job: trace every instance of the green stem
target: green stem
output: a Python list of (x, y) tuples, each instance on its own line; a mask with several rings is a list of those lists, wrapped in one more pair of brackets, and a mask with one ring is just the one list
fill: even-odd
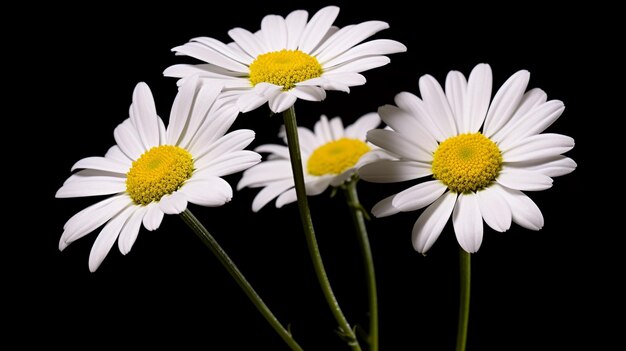
[(360, 246), (362, 252), (368, 288), (369, 308), (369, 314), (370, 320), (368, 342), (370, 346), (369, 351), (378, 351), (379, 338), (378, 337), (378, 315), (377, 292), (375, 272), (372, 253), (364, 218), (364, 210), (359, 200), (356, 186), (359, 179), (355, 177), (344, 185), (343, 188), (346, 198), (358, 236)]
[(456, 351), (465, 351), (466, 347), (467, 335), (469, 320), (470, 296), (471, 263), (471, 254), (460, 248), (460, 289), (459, 312)]
[(289, 331), (285, 329), (264, 302), (227, 254), (213, 237), (207, 230), (187, 208), (180, 215), (183, 220), (202, 241), (207, 246), (223, 265), (263, 316), (291, 349), (295, 351), (302, 351), (302, 349), (294, 339)]
[(350, 326), (342, 311), (334, 294), (325, 270), (317, 242), (310, 213), (304, 180), (301, 155), (300, 151), (296, 116), (294, 106), (283, 112), (283, 117), (285, 126), (292, 169), (294, 177), (297, 200), (302, 224), (310, 254), (316, 275), (321, 287), (326, 300), (334, 317), (339, 325), (340, 335), (354, 351), (360, 351), (361, 348), (353, 330)]

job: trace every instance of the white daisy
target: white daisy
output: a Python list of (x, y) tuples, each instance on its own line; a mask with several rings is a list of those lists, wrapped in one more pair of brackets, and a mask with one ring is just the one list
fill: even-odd
[[(361, 117), (353, 124), (344, 129), (342, 121), (338, 116), (329, 121), (326, 116), (322, 115), (320, 120), (315, 124), (313, 131), (303, 127), (298, 127), (298, 132), (302, 154), (302, 164), (307, 195), (318, 195), (331, 186), (337, 187), (353, 176), (357, 168), (382, 157), (389, 157), (387, 153), (366, 142), (366, 132), (380, 125), (380, 118), (377, 113), (370, 113)], [(254, 151), (270, 153), (267, 160), (245, 171), (242, 178), (238, 184), (237, 189), (263, 187), (253, 201), (252, 208), (254, 212), (258, 211), (276, 197), (276, 207), (280, 208), (284, 205), (296, 201), (296, 194), (288, 147), (274, 144), (267, 144), (257, 147)], [(284, 130), (281, 130), (280, 136), (286, 141)]]
[(208, 37), (194, 38), (188, 43), (173, 49), (178, 55), (187, 55), (208, 63), (198, 65), (180, 64), (169, 67), (163, 72), (166, 76), (182, 78), (198, 75), (204, 80), (217, 81), (224, 85), (224, 89), (232, 91), (237, 95), (237, 105), (242, 112), (250, 111), (268, 102), (272, 112), (281, 112), (292, 106), (298, 98), (311, 101), (321, 101), (326, 97), (326, 90), (337, 90), (349, 92), (349, 87), (362, 85), (367, 81), (359, 72), (386, 65), (390, 60), (383, 55), (406, 51), (404, 44), (391, 40), (379, 39), (356, 45), (389, 26), (386, 22), (370, 21), (344, 27), (340, 29), (332, 25), (339, 12), (339, 7), (329, 6), (320, 10), (307, 23), (308, 13), (303, 10), (292, 11), (286, 18), (276, 15), (265, 16), (261, 23), (261, 29), (254, 34), (243, 28), (234, 28), (227, 33), (235, 41), (227, 44)]
[(211, 85), (201, 85), (198, 80), (190, 79), (180, 90), (173, 104), (168, 129), (157, 114), (151, 91), (145, 83), (139, 83), (135, 88), (128, 118), (114, 130), (116, 145), (110, 148), (104, 157), (88, 157), (77, 162), (71, 170), (83, 169), (70, 176), (56, 194), (57, 198), (114, 195), (81, 211), (66, 222), (59, 244), (60, 250), (106, 223), (94, 243), (89, 258), (89, 267), (92, 272), (97, 269), (119, 236), (118, 245), (122, 254), (128, 253), (136, 239), (142, 223), (147, 230), (154, 230), (158, 228), (165, 214), (178, 214), (185, 210), (188, 202), (208, 207), (221, 206), (232, 198), (232, 187), (220, 177), (240, 171), (260, 162), (260, 154), (244, 149), (255, 138), (252, 130), (237, 130), (225, 135), (239, 112), (234, 106), (222, 104), (216, 99), (222, 87)]
[(525, 93), (530, 74), (524, 70), (517, 72), (504, 83), (491, 101), (492, 75), (490, 65), (478, 64), (467, 79), (459, 71), (451, 71), (446, 78), (445, 92), (431, 75), (422, 76), (419, 82), (422, 99), (406, 92), (398, 94), (395, 99), (397, 106), (386, 105), (379, 109), (380, 117), (394, 130), (374, 130), (368, 133), (367, 140), (398, 156), (399, 160), (386, 160), (372, 163), (359, 169), (362, 179), (375, 182), (399, 182), (429, 176), (433, 178), (380, 201), (373, 209), (374, 216), (381, 217), (401, 212), (415, 210), (428, 206), (414, 224), (412, 240), (415, 249), (423, 253), (429, 250), (440, 234), (451, 215), (455, 233), (460, 246), (466, 251), (472, 253), (478, 251), (483, 238), (483, 220), (494, 230), (501, 232), (508, 230), (512, 221), (531, 230), (540, 230), (544, 222), (542, 214), (536, 204), (522, 192), (544, 190), (552, 187), (552, 178), (573, 172), (577, 164), (563, 154), (575, 146), (572, 138), (557, 134), (541, 133), (559, 118), (564, 109), (563, 102), (556, 100), (547, 101), (546, 93), (536, 88)]

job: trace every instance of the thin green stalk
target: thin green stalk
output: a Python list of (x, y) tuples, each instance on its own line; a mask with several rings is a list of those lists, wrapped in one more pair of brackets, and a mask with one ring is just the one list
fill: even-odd
[(369, 305), (369, 332), (368, 341), (370, 351), (378, 351), (379, 347), (378, 318), (377, 289), (374, 265), (372, 253), (364, 218), (364, 210), (359, 200), (356, 186), (359, 179), (355, 177), (344, 185), (343, 188), (346, 198), (358, 236), (359, 243), (361, 248), (367, 281)]
[(354, 351), (361, 351), (361, 348), (353, 330), (350, 326), (342, 311), (334, 294), (325, 270), (317, 242), (310, 213), (304, 180), (298, 134), (297, 129), (297, 121), (294, 106), (283, 112), (283, 116), (287, 137), (292, 169), (294, 177), (298, 205), (302, 224), (310, 254), (316, 275), (328, 304), (331, 311), (336, 320), (339, 325), (340, 335)]
[(289, 331), (284, 328), (244, 276), (227, 254), (213, 237), (207, 230), (187, 208), (180, 215), (183, 220), (202, 241), (207, 246), (223, 265), (263, 316), (274, 329), (293, 351), (302, 351), (302, 349), (294, 339)]
[(467, 336), (469, 320), (470, 296), (471, 270), (471, 254), (460, 248), (460, 289), (459, 312), (459, 317), (457, 335), (456, 351), (465, 351), (466, 347)]

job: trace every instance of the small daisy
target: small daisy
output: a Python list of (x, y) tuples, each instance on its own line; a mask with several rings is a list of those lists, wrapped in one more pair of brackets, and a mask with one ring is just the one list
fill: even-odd
[[(331, 186), (338, 187), (355, 174), (357, 168), (382, 157), (389, 157), (386, 152), (375, 147), (365, 141), (367, 131), (377, 127), (380, 123), (380, 117), (374, 112), (361, 117), (353, 124), (344, 129), (342, 121), (338, 116), (329, 121), (326, 116), (322, 115), (320, 120), (315, 124), (313, 132), (303, 127), (298, 128), (307, 196), (318, 195)], [(280, 208), (284, 205), (296, 201), (296, 197), (288, 147), (274, 144), (267, 144), (257, 147), (254, 151), (270, 153), (267, 160), (245, 171), (237, 187), (238, 190), (247, 187), (264, 187), (257, 195), (253, 201), (252, 208), (255, 213), (276, 197), (276, 207)], [(282, 129), (280, 136), (286, 139)]]
[(231, 105), (221, 104), (216, 98), (221, 90), (219, 86), (203, 85), (191, 78), (179, 91), (172, 108), (169, 125), (167, 129), (156, 111), (152, 94), (146, 83), (139, 83), (135, 88), (128, 118), (114, 130), (116, 145), (110, 148), (104, 157), (88, 157), (77, 162), (71, 169), (82, 169), (68, 178), (56, 194), (57, 198), (113, 195), (81, 211), (66, 222), (59, 244), (60, 250), (106, 223), (94, 243), (89, 258), (89, 267), (92, 272), (97, 269), (119, 236), (118, 245), (122, 254), (128, 253), (136, 239), (142, 223), (145, 228), (151, 231), (158, 228), (165, 214), (178, 214), (185, 210), (188, 202), (209, 207), (221, 206), (232, 198), (232, 187), (220, 177), (241, 171), (261, 161), (260, 154), (244, 149), (255, 138), (252, 130), (237, 130), (225, 135), (239, 112)]
[(227, 44), (208, 37), (194, 38), (188, 43), (173, 49), (178, 55), (190, 56), (208, 63), (198, 65), (180, 64), (169, 67), (163, 72), (166, 76), (182, 78), (198, 75), (204, 80), (217, 81), (237, 96), (236, 102), (241, 112), (251, 111), (269, 101), (270, 109), (277, 114), (292, 106), (298, 98), (311, 101), (325, 100), (326, 90), (337, 90), (349, 92), (349, 87), (362, 85), (367, 81), (360, 72), (386, 65), (390, 60), (382, 55), (407, 51), (403, 44), (392, 40), (378, 39), (357, 45), (374, 34), (389, 27), (387, 23), (379, 21), (370, 21), (344, 27), (340, 29), (332, 25), (339, 12), (339, 7), (329, 6), (320, 10), (308, 21), (308, 13), (303, 10), (294, 11), (285, 18), (277, 15), (268, 15), (263, 18), (260, 31), (253, 33), (241, 28), (234, 28), (227, 33), (235, 41)]
[(398, 94), (395, 99), (397, 106), (386, 105), (379, 109), (380, 117), (394, 130), (373, 130), (368, 133), (366, 140), (398, 156), (398, 160), (382, 160), (359, 168), (361, 178), (374, 182), (398, 182), (429, 176), (433, 178), (380, 201), (372, 210), (375, 216), (382, 217), (400, 212), (416, 210), (428, 206), (414, 224), (412, 240), (415, 249), (422, 254), (430, 249), (451, 216), (455, 233), (460, 246), (470, 254), (479, 250), (483, 237), (483, 220), (493, 229), (500, 232), (508, 230), (512, 221), (531, 230), (540, 230), (544, 222), (541, 211), (533, 201), (521, 191), (544, 191), (552, 186), (552, 177), (568, 174), (575, 169), (577, 163), (562, 154), (573, 148), (575, 140), (566, 136), (542, 132), (558, 119), (564, 109), (563, 102), (556, 100), (547, 101), (546, 93), (536, 88), (525, 93), (530, 74), (523, 69), (508, 79), (491, 100), (492, 75), (490, 65), (478, 64), (467, 79), (458, 71), (448, 73), (444, 91), (431, 75), (422, 76), (419, 82), (422, 99), (406, 92)]

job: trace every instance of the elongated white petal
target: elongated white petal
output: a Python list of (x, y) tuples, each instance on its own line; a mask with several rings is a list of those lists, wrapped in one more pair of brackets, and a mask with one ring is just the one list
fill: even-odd
[(449, 137), (444, 131), (439, 128), (427, 111), (423, 101), (413, 94), (408, 92), (402, 92), (397, 94), (394, 100), (398, 107), (406, 111), (417, 120), (419, 124), (439, 142), (443, 141)]
[(505, 166), (513, 168), (539, 172), (550, 177), (556, 177), (568, 174), (577, 168), (577, 163), (570, 158), (560, 155), (546, 159), (523, 161), (525, 162), (515, 162), (511, 163), (505, 162)]
[(337, 38), (327, 47), (313, 53), (322, 63), (337, 57), (356, 45), (379, 31), (389, 28), (387, 23), (380, 21), (366, 21), (353, 26), (348, 30), (342, 33), (341, 37)]
[(325, 79), (327, 82), (321, 86), (326, 87), (330, 83), (336, 82), (349, 87), (352, 86), (357, 86), (362, 85), (366, 83), (366, 78), (362, 75), (358, 73), (352, 72), (332, 72), (328, 73), (324, 73), (321, 78)]
[(314, 126), (314, 131), (317, 141), (318, 145), (322, 145), (330, 142), (334, 140), (331, 130), (330, 124), (327, 117), (324, 115), (322, 115), (319, 121), (316, 122)]
[(102, 230), (94, 242), (89, 257), (89, 268), (91, 272), (95, 272), (102, 262), (110, 250), (127, 220), (132, 215), (134, 208), (129, 207), (117, 215), (108, 222)]
[(179, 88), (179, 92), (176, 96), (171, 109), (169, 125), (167, 128), (167, 144), (172, 145), (178, 145), (189, 120), (194, 101), (195, 94), (198, 88), (199, 83), (197, 77), (194, 76), (189, 79)]
[(137, 130), (145, 149), (147, 150), (154, 146), (159, 146), (159, 133), (158, 118), (153, 96), (150, 89), (147, 84), (142, 82), (138, 83), (133, 93), (133, 101), (131, 107), (133, 112), (131, 115), (131, 120)]
[(465, 126), (465, 130), (459, 129), (459, 132), (477, 132), (485, 119), (491, 98), (492, 84), (492, 72), (489, 64), (478, 64), (472, 71), (468, 80), (467, 93), (465, 101), (465, 105), (463, 118)]
[(130, 168), (132, 164), (132, 160), (125, 155), (122, 151), (119, 146), (115, 145), (112, 145), (107, 152), (104, 157), (108, 159), (122, 163), (126, 165)]
[(321, 9), (313, 16), (304, 29), (301, 35), (298, 47), (300, 51), (307, 53), (311, 53), (319, 43), (322, 38), (324, 37), (339, 13), (339, 8), (335, 6), (328, 6)]
[(344, 129), (342, 120), (338, 117), (333, 117), (330, 121), (329, 125), (333, 140), (337, 140), (344, 137)]
[(259, 39), (252, 33), (245, 29), (241, 28), (234, 28), (229, 31), (228, 34), (237, 44), (242, 49), (249, 55), (254, 58), (260, 55), (269, 51)]
[(236, 173), (249, 168), (255, 165), (261, 161), (261, 156), (253, 151), (247, 150), (239, 150), (223, 155), (212, 160), (197, 171), (194, 175), (203, 176), (211, 175), (220, 177)]
[(371, 211), (374, 216), (378, 218), (384, 217), (399, 213), (401, 211), (392, 205), (393, 200), (396, 195), (392, 195), (387, 197), (380, 201), (373, 207)]
[(446, 77), (445, 92), (447, 98), (452, 112), (459, 126), (459, 130), (463, 133), (468, 133), (470, 129), (470, 124), (469, 120), (470, 114), (465, 112), (465, 101), (467, 98), (467, 81), (464, 75), (458, 71), (450, 71)]
[(540, 230), (544, 224), (544, 218), (538, 206), (526, 195), (520, 191), (506, 188), (505, 187), (496, 188), (508, 203), (512, 213), (512, 218), (514, 222), (523, 227), (532, 230)]
[(384, 105), (379, 108), (378, 112), (384, 122), (395, 131), (406, 136), (412, 140), (416, 140), (424, 150), (435, 150), (438, 146), (437, 142), (430, 133), (426, 132), (416, 119), (411, 116), (404, 110), (392, 105)]
[(185, 195), (179, 191), (175, 192), (164, 196), (159, 200), (158, 204), (161, 210), (166, 214), (178, 214), (184, 211), (187, 207), (187, 200)]
[(146, 208), (143, 206), (135, 206), (132, 213), (124, 226), (121, 231), (118, 240), (118, 247), (121, 253), (125, 255), (130, 251), (135, 242), (141, 227), (142, 221), (146, 211)]
[(114, 131), (114, 137), (117, 144), (121, 150), (129, 159), (134, 160), (138, 159), (147, 149), (143, 146), (138, 133), (130, 120), (131, 119), (127, 119), (116, 127)]
[(430, 249), (441, 233), (451, 215), (457, 198), (457, 194), (452, 192), (447, 192), (427, 208), (422, 213), (414, 225), (412, 233), (412, 240), (414, 249), (421, 253), (425, 253)]
[(530, 191), (538, 191), (547, 189), (551, 187), (553, 182), (551, 178), (539, 172), (519, 169), (508, 168), (504, 167), (497, 179), (498, 183), (506, 187), (517, 190)]
[(455, 234), (460, 245), (466, 252), (473, 253), (477, 252), (481, 245), (483, 237), (483, 228), (482, 219), (477, 198), (475, 194), (471, 193), (472, 194), (460, 194), (456, 202), (452, 217)]
[(277, 181), (269, 184), (260, 191), (254, 199), (252, 204), (252, 208), (253, 212), (258, 212), (262, 208), (268, 203), (277, 197), (282, 193), (291, 188), (293, 188), (294, 184), (293, 178), (289, 178), (283, 180)]
[(215, 207), (220, 206), (231, 200), (232, 196), (232, 189), (226, 181), (218, 177), (210, 177), (197, 180), (193, 179), (187, 182), (179, 191), (183, 192), (187, 197), (188, 201), (195, 204), (210, 207)]
[(94, 176), (92, 177), (84, 177), (83, 179), (66, 182), (56, 193), (55, 197), (60, 198), (79, 197), (105, 195), (124, 192), (126, 189), (126, 185), (125, 178), (119, 177)]
[(190, 42), (183, 45), (171, 49), (181, 55), (186, 55), (200, 60), (205, 62), (219, 66), (231, 71), (245, 73), (249, 72), (248, 66), (241, 63), (224, 54), (198, 42)]
[(258, 146), (254, 150), (255, 152), (262, 153), (270, 153), (280, 158), (287, 159), (289, 159), (289, 151), (288, 147), (282, 145), (272, 144), (266, 144)]
[(307, 11), (301, 10), (297, 10), (292, 12), (287, 16), (285, 20), (287, 27), (288, 34), (287, 41), (287, 49), (293, 50), (297, 49), (298, 44), (300, 41), (301, 35), (307, 23), (308, 15)]
[(420, 78), (419, 83), (420, 90), (426, 109), (434, 122), (447, 138), (458, 134), (458, 129), (448, 102), (446, 97), (439, 83), (430, 75), (425, 75)]
[(261, 25), (261, 29), (267, 48), (271, 51), (278, 51), (285, 48), (287, 45), (287, 38), (288, 34), (287, 29), (287, 25), (284, 18), (282, 16), (274, 15), (268, 15), (263, 18)]
[(414, 141), (406, 136), (395, 131), (379, 129), (372, 129), (367, 134), (367, 140), (372, 143), (384, 149), (409, 160), (424, 162), (431, 162), (433, 157), (432, 152), (427, 150), (425, 146), (419, 145)]
[(93, 169), (116, 173), (125, 174), (129, 171), (130, 167), (127, 163), (120, 162), (110, 158), (100, 157), (89, 157), (80, 160), (73, 165), (72, 170), (73, 171), (76, 169)]
[(524, 69), (516, 73), (508, 79), (498, 91), (495, 96), (486, 118), (483, 133), (489, 137), (493, 135), (501, 129), (510, 120), (514, 113), (518, 108), (523, 97), (530, 78), (530, 73)]
[(358, 171), (361, 178), (367, 181), (381, 183), (390, 183), (406, 181), (426, 176), (432, 174), (431, 168), (429, 164), (411, 161), (381, 160), (362, 166)]
[(297, 84), (294, 88), (289, 91), (289, 94), (301, 99), (309, 101), (323, 101), (326, 97), (326, 91), (320, 87), (310, 86), (297, 86)]
[(291, 107), (295, 103), (297, 99), (296, 95), (292, 94), (289, 90), (288, 92), (283, 92), (276, 95), (272, 98), (270, 98), (269, 102), (269, 106), (271, 110), (275, 113), (280, 113), (286, 110)]
[(269, 160), (254, 166), (244, 172), (243, 176), (237, 185), (237, 189), (241, 189), (244, 187), (257, 187), (264, 186), (273, 182), (288, 179), (293, 179), (290, 161), (286, 160)]
[(499, 184), (494, 184), (487, 188), (476, 193), (481, 215), (485, 222), (493, 229), (499, 232), (507, 231), (510, 227), (512, 218), (511, 210), (508, 204), (499, 191), (492, 188), (496, 187), (500, 188)]
[(325, 67), (329, 68), (363, 57), (384, 55), (406, 51), (406, 46), (399, 42), (393, 40), (383, 39), (377, 39), (379, 40), (374, 40), (355, 46), (343, 53), (331, 59), (326, 62), (322, 61), (321, 64)]
[[(214, 51), (230, 58), (243, 64), (248, 65), (253, 62), (253, 58), (241, 50), (236, 50), (220, 41), (213, 38), (207, 37), (198, 37), (190, 40), (193, 42), (197, 42), (202, 44), (210, 48)], [(175, 52), (175, 49), (171, 50)]]
[[(177, 145), (186, 149), (190, 149), (194, 142), (202, 125), (208, 119), (221, 117), (216, 113), (211, 113), (216, 111), (212, 109), (221, 90), (220, 84), (201, 84), (197, 91), (192, 109), (189, 112), (189, 118), (186, 124), (186, 128), (182, 132)], [(223, 117), (227, 119), (231, 117)], [(182, 87), (180, 91), (182, 92)]]
[(357, 73), (363, 72), (371, 69), (383, 66), (389, 63), (390, 59), (385, 56), (369, 56), (362, 58), (356, 59), (345, 63), (328, 68), (324, 67), (326, 72), (335, 74), (338, 73), (344, 73), (348, 72)]
[(559, 118), (565, 108), (562, 102), (557, 100), (553, 100), (547, 102), (532, 109), (526, 114), (518, 118), (516, 123), (510, 123), (501, 129), (501, 133), (494, 137), (493, 141), (500, 141), (499, 146), (505, 149), (515, 142), (525, 137), (540, 133), (544, 131), (548, 127)]
[(396, 208), (403, 212), (413, 211), (429, 205), (439, 198), (448, 188), (438, 180), (434, 180), (421, 183), (411, 187), (397, 194), (393, 200), (392, 205)]
[(518, 162), (535, 160), (539, 159), (555, 157), (570, 150), (574, 147), (574, 139), (570, 137), (558, 134), (545, 133), (531, 136), (522, 139), (511, 145), (506, 149), (501, 149), (503, 153), (503, 159), (507, 162)]
[(225, 135), (213, 143), (205, 145), (203, 148), (199, 148), (193, 155), (196, 164), (196, 168), (202, 168), (204, 164), (210, 162), (214, 159), (228, 153), (239, 150), (243, 150), (247, 146), (254, 140), (255, 136), (254, 131), (246, 129), (239, 129)]
[(345, 136), (349, 138), (359, 139), (365, 141), (366, 139), (366, 135), (368, 131), (377, 127), (380, 125), (381, 121), (380, 117), (378, 113), (368, 113), (359, 118), (359, 119), (345, 129)]
[(157, 203), (152, 203), (146, 206), (146, 213), (143, 218), (143, 224), (146, 229), (150, 231), (153, 231), (159, 228), (164, 216), (164, 212), (160, 208)]
[(275, 204), (277, 209), (278, 208), (282, 208), (284, 205), (292, 203), (296, 201), (297, 199), (295, 188), (291, 188), (280, 195), (278, 197)]

